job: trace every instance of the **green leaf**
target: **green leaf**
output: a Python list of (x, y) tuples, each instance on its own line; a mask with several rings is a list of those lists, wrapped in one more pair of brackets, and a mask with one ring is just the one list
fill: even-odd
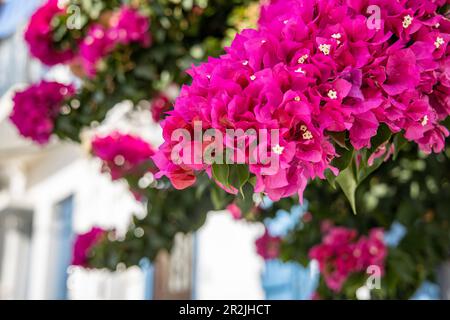
[(405, 139), (402, 133), (397, 133), (399, 134), (396, 134), (393, 141), (395, 149), (393, 159), (395, 160), (397, 159), (400, 152), (408, 143), (408, 140)]
[[(373, 165), (371, 166), (368, 165), (368, 161), (372, 155), (378, 151), (380, 147), (389, 142), (392, 137), (392, 133), (387, 125), (382, 124), (378, 130), (377, 134), (371, 140), (371, 149), (361, 151), (358, 155), (362, 157), (360, 158), (359, 165), (355, 167), (356, 169), (356, 173), (357, 185), (361, 184), (366, 178), (381, 166), (384, 161), (385, 154), (375, 159)], [(385, 149), (388, 150), (388, 148)]]
[(213, 178), (217, 181), (224, 185), (226, 187), (230, 187), (229, 177), (230, 173), (230, 169), (228, 165), (224, 164), (213, 164), (212, 166), (212, 170)]
[(447, 117), (442, 124), (449, 130), (450, 130), (450, 117)]
[(229, 181), (230, 185), (231, 185), (236, 188), (241, 192), (242, 196), (244, 196), (243, 190), (243, 186), (247, 183), (250, 177), (250, 174), (247, 165), (243, 164), (237, 164), (239, 165), (234, 165), (230, 166), (230, 176)]
[(225, 192), (218, 186), (214, 184), (213, 184), (209, 186), (210, 194), (210, 199), (214, 208), (214, 210), (223, 210), (227, 204), (231, 202), (231, 200), (232, 196), (229, 194)]
[(392, 133), (387, 125), (383, 124), (381, 124), (376, 135), (371, 139), (371, 147), (369, 150), (367, 157), (368, 158), (374, 153), (378, 151), (378, 148), (391, 139), (392, 135)]
[(237, 186), (241, 189), (247, 182), (250, 176), (250, 173), (248, 167), (245, 165), (238, 165), (236, 168), (238, 175), (239, 181), (239, 185)]
[(242, 193), (242, 197), (237, 197), (236, 202), (236, 203), (241, 210), (244, 215), (248, 214), (253, 208), (254, 207), (253, 196), (254, 193), (252, 184), (246, 183), (242, 188), (241, 195)]
[(356, 190), (358, 185), (355, 177), (353, 171), (352, 167), (348, 167), (348, 168), (340, 172), (339, 176), (336, 179), (336, 181), (339, 185), (343, 191), (349, 201), (351, 206), (354, 213), (355, 214), (357, 214), (356, 205)]
[(212, 188), (210, 196), (211, 196), (211, 200), (216, 211), (217, 210), (223, 209), (222, 206), (222, 202), (218, 191), (214, 188)]
[(349, 146), (347, 144), (346, 132), (328, 132), (328, 136), (339, 146), (347, 150), (350, 150)]
[(329, 169), (328, 168), (325, 172), (325, 176), (328, 182), (333, 189), (336, 189), (336, 177), (333, 172)]
[[(342, 171), (348, 168), (350, 165), (354, 156), (354, 151), (353, 147), (345, 148), (345, 149), (338, 146), (335, 146), (336, 150), (340, 157), (336, 157), (333, 161), (331, 165), (339, 169), (339, 171)], [(325, 176), (328, 182), (334, 190), (335, 188), (336, 190), (336, 177), (331, 170), (330, 171), (329, 169), (325, 171)]]
[(252, 175), (248, 180), (248, 181), (254, 188), (256, 185), (256, 176)]
[(357, 179), (358, 186), (359, 185), (366, 179), (384, 163), (384, 161), (385, 155), (383, 155), (374, 160), (372, 166), (368, 166), (368, 157), (367, 155), (368, 151), (364, 151), (363, 154), (359, 167), (358, 166), (356, 175)]
[(354, 156), (354, 150), (353, 148), (349, 149), (344, 149), (337, 146), (336, 145), (336, 150), (339, 155), (339, 157), (337, 157), (333, 160), (332, 165), (333, 166), (337, 168), (341, 171), (344, 170), (349, 167), (351, 163)]

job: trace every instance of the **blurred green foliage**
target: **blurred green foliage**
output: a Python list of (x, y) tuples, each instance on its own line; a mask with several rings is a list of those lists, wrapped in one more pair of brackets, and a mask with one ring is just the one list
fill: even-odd
[[(309, 249), (322, 242), (321, 224), (327, 220), (336, 225), (355, 229), (361, 234), (368, 234), (369, 229), (381, 227), (387, 232), (395, 221), (406, 227), (407, 232), (398, 245), (390, 248), (386, 263), (386, 271), (381, 282), (381, 289), (374, 289), (371, 293), (373, 299), (409, 299), (425, 280), (436, 281), (436, 271), (440, 264), (450, 257), (450, 147), (447, 143), (446, 153), (426, 156), (409, 144), (395, 161), (385, 163), (359, 186), (356, 195), (358, 214), (354, 216), (350, 204), (342, 193), (334, 189), (326, 182), (316, 181), (307, 188), (304, 196), (309, 202), (309, 210), (312, 215), (312, 220), (308, 222), (302, 221), (297, 228), (287, 236), (282, 245), (282, 260), (296, 261), (306, 266), (309, 260), (308, 255)], [(335, 293), (328, 289), (322, 279), (318, 290), (319, 296), (325, 299), (355, 299), (356, 290), (365, 284), (368, 274), (355, 274), (349, 278), (340, 294)], [(287, 209), (295, 203), (296, 199), (287, 199), (273, 205), (272, 212), (282, 208)]]
[(116, 104), (125, 100), (131, 101), (136, 105), (143, 101), (149, 101), (171, 84), (183, 85), (191, 81), (185, 71), (192, 65), (203, 61), (209, 56), (217, 56), (223, 53), (224, 46), (239, 28), (253, 25), (259, 14), (245, 18), (246, 7), (252, 3), (250, 13), (258, 12), (255, 0), (133, 0), (126, 1), (110, 0), (70, 0), (68, 7), (73, 6), (79, 8), (79, 29), (68, 28), (67, 19), (71, 19), (72, 11), (57, 17), (54, 22), (54, 34), (55, 46), (59, 48), (71, 48), (76, 52), (79, 44), (91, 24), (100, 23), (109, 16), (111, 11), (118, 9), (121, 4), (126, 3), (135, 7), (149, 18), (151, 24), (152, 44), (150, 48), (143, 48), (139, 45), (119, 46), (100, 63), (98, 73), (94, 78), (82, 77), (80, 93), (67, 102), (71, 113), (60, 115), (56, 122), (55, 134), (64, 139), (79, 141), (81, 129), (102, 122), (109, 110)]

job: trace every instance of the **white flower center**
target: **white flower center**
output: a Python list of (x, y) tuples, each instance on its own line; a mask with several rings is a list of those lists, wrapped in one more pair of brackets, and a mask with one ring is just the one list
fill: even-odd
[(306, 54), (304, 55), (298, 59), (298, 63), (301, 64), (303, 64), (309, 56), (307, 55), (309, 54)]
[(341, 34), (340, 33), (336, 33), (332, 35), (332, 38), (335, 39), (340, 39), (341, 38)]
[(296, 70), (294, 71), (297, 73), (305, 74), (305, 71), (300, 67)]
[(428, 124), (429, 120), (428, 116), (426, 114), (421, 121), (421, 125), (424, 126), (426, 126)]
[(303, 133), (302, 135), (303, 139), (307, 140), (311, 140), (313, 137), (312, 133), (309, 131), (306, 125), (301, 125), (300, 129)]
[(284, 147), (283, 147), (278, 144), (272, 148), (273, 152), (276, 154), (281, 155), (283, 153), (284, 149)]
[(337, 92), (334, 90), (329, 90), (328, 95), (329, 98), (333, 100), (337, 99)]
[(311, 140), (313, 137), (312, 133), (308, 130), (304, 133), (303, 134), (303, 139), (307, 140)]
[(444, 43), (445, 45), (445, 42), (443, 38), (441, 37), (437, 37), (435, 42), (434, 44), (437, 49), (439, 49)]
[(336, 40), (337, 44), (339, 44), (342, 42), (338, 39), (342, 39), (340, 38), (342, 37), (340, 33), (336, 33), (331, 36), (331, 37)]
[(319, 51), (321, 51), (324, 55), (328, 55), (330, 54), (331, 46), (332, 45), (326, 44), (323, 44), (319, 45)]
[(412, 23), (412, 21), (415, 19), (409, 15), (406, 15), (403, 20), (403, 26), (405, 29), (409, 27)]

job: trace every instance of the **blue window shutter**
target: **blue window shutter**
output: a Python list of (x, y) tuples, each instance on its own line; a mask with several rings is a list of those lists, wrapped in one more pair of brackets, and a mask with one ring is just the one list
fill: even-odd
[(55, 288), (54, 299), (63, 300), (67, 299), (67, 283), (68, 275), (67, 271), (72, 259), (72, 250), (74, 234), (72, 225), (73, 207), (73, 198), (72, 196), (62, 201), (57, 205), (56, 224), (56, 234), (57, 248), (55, 253), (56, 257), (55, 261), (56, 265), (55, 284)]
[(265, 270), (262, 275), (262, 283), (266, 298), (269, 300), (309, 300), (317, 288), (319, 277), (319, 273), (314, 263), (312, 263), (306, 268), (296, 263), (284, 263), (278, 260), (270, 260), (265, 262)]
[(149, 259), (145, 258), (143, 259), (142, 259), (140, 263), (140, 267), (144, 275), (145, 286), (144, 291), (144, 299), (147, 300), (153, 300), (154, 294), (153, 296), (154, 290), (154, 267), (149, 260)]

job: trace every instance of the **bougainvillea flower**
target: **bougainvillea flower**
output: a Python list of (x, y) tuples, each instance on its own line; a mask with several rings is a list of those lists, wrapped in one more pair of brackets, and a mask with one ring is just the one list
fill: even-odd
[(53, 20), (60, 14), (65, 14), (65, 8), (59, 5), (61, 1), (55, 0), (46, 0), (48, 1), (34, 13), (31, 18), (25, 33), (24, 37), (29, 47), (31, 55), (35, 57), (45, 64), (51, 66), (71, 60), (75, 55), (75, 54), (72, 48), (55, 48), (53, 38)]
[(145, 170), (155, 171), (151, 158), (155, 153), (151, 145), (139, 137), (127, 134), (122, 134), (116, 131), (106, 136), (98, 136), (93, 139), (92, 144), (92, 153), (103, 161), (103, 170), (110, 173), (113, 180), (121, 179), (126, 175), (136, 173), (140, 173), (141, 169), (140, 166), (149, 163), (149, 166), (145, 166)]
[(138, 11), (125, 5), (110, 18), (109, 24), (105, 25), (98, 23), (91, 25), (88, 30), (87, 34), (82, 41), (79, 48), (79, 58), (86, 74), (92, 78), (98, 70), (98, 63), (119, 45), (129, 45), (133, 43), (137, 43), (144, 47), (148, 47), (151, 45), (150, 22), (149, 18), (140, 14)]
[(140, 14), (137, 10), (126, 5), (124, 5), (117, 13), (111, 20), (111, 28), (109, 32), (114, 35), (119, 43), (126, 45), (132, 43), (138, 43), (145, 47), (149, 47), (151, 43), (150, 24), (149, 18)]
[(85, 73), (89, 76), (95, 76), (98, 68), (97, 64), (102, 58), (112, 51), (116, 44), (116, 39), (110, 36), (107, 28), (102, 25), (98, 24), (93, 24), (89, 29), (86, 36), (81, 43), (79, 49), (79, 56), (83, 68)]
[(262, 258), (266, 260), (270, 260), (278, 258), (279, 256), (280, 249), (281, 239), (280, 237), (274, 237), (270, 235), (267, 229), (266, 229), (264, 234), (258, 239), (257, 239), (255, 243), (258, 255), (262, 257)]
[(89, 253), (93, 246), (94, 246), (106, 235), (106, 231), (98, 227), (93, 227), (89, 232), (82, 234), (77, 235), (74, 243), (73, 248), (72, 260), (71, 265), (85, 267), (89, 267), (88, 261), (89, 257)]
[[(195, 174), (201, 170), (211, 174), (212, 166), (208, 163), (179, 163), (172, 158), (173, 152), (180, 144), (171, 138), (181, 128), (190, 134), (194, 134), (194, 124), (200, 121), (202, 131), (214, 130), (226, 136), (228, 130), (279, 132), (277, 137), (268, 136), (264, 141), (248, 135), (234, 139), (224, 137), (222, 150), (232, 150), (238, 153), (251, 174), (255, 178), (254, 191), (266, 193), (274, 201), (297, 193), (301, 198), (308, 181), (317, 178), (324, 179), (326, 169), (338, 174), (331, 161), (342, 155), (336, 152), (331, 133), (343, 133), (358, 152), (368, 149), (382, 125), (416, 143), (425, 152), (441, 152), (449, 132), (440, 123), (449, 116), (450, 108), (448, 94), (450, 90), (448, 50), (450, 23), (437, 11), (446, 1), (378, 1), (302, 0), (273, 0), (262, 6), (259, 28), (245, 30), (239, 33), (221, 58), (213, 58), (189, 71), (193, 83), (183, 87), (174, 107), (162, 124), (165, 143), (159, 148), (158, 163), (162, 175), (168, 176), (174, 184), (188, 186), (195, 180)], [(368, 5), (376, 5), (380, 8), (379, 17), (373, 17), (367, 11)], [(243, 142), (248, 151), (255, 140), (258, 146), (248, 153), (237, 149), (237, 142)], [(220, 186), (233, 194), (237, 190), (219, 182)], [(173, 180), (186, 175), (190, 178), (183, 184)], [(194, 149), (190, 143), (183, 143), (191, 148), (185, 154)], [(256, 163), (251, 161), (256, 156), (261, 156)], [(276, 165), (266, 161), (274, 158)]]
[(387, 254), (387, 247), (383, 240), (384, 232), (382, 229), (372, 229), (367, 237), (363, 236), (359, 237), (356, 230), (339, 227), (330, 226), (324, 231), (324, 236), (321, 244), (314, 246), (309, 252), (309, 257), (318, 261), (320, 271), (324, 278), (326, 284), (333, 292), (339, 292), (350, 275), (354, 273), (366, 273), (368, 266), (379, 266), (381, 274), (384, 270), (384, 265)]
[(23, 91), (16, 92), (13, 100), (14, 106), (10, 118), (19, 131), (22, 136), (29, 138), (40, 144), (44, 144), (48, 142), (55, 125), (55, 120), (59, 114), (65, 99), (71, 96), (75, 93), (74, 87), (70, 85), (66, 85), (55, 82), (43, 81), (29, 87)]
[(173, 102), (168, 98), (165, 94), (161, 93), (151, 100), (151, 112), (153, 120), (158, 123), (159, 122), (164, 119), (166, 112), (167, 112), (172, 109)]

